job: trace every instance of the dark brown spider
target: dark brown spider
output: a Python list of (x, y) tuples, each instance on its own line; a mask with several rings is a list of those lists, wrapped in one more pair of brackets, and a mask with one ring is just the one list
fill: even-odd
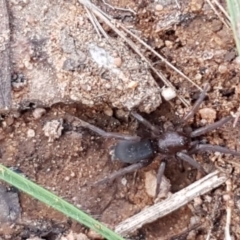
[(157, 152), (162, 158), (162, 159), (157, 176), (157, 182), (156, 195), (157, 197), (160, 187), (161, 181), (166, 165), (166, 160), (172, 158), (187, 162), (195, 168), (202, 172), (204, 175), (206, 173), (202, 166), (195, 160), (191, 156), (191, 155), (200, 151), (205, 151), (218, 152), (240, 156), (240, 153), (224, 147), (208, 144), (202, 144), (194, 138), (220, 127), (227, 122), (234, 118), (231, 116), (225, 117), (216, 122), (200, 128), (191, 132), (185, 132), (183, 129), (188, 120), (195, 114), (206, 95), (207, 90), (209, 86), (206, 85), (203, 91), (188, 114), (183, 117), (181, 126), (171, 130), (161, 131), (137, 113), (133, 111), (131, 115), (152, 131), (153, 135), (152, 139), (142, 139), (137, 136), (131, 136), (110, 132), (106, 132), (84, 121), (80, 120), (80, 125), (89, 129), (106, 138), (112, 138), (123, 139), (114, 147), (113, 151), (115, 158), (123, 162), (131, 164), (131, 165), (120, 170), (114, 173), (100, 181), (97, 183), (102, 183), (111, 181), (123, 175), (137, 170), (151, 163), (155, 154), (155, 145), (157, 145)]

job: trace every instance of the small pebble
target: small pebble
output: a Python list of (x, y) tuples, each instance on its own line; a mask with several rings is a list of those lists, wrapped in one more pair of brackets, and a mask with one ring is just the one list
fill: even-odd
[(103, 239), (103, 237), (101, 235), (90, 229), (88, 233), (89, 234), (87, 234), (90, 239)]
[(173, 46), (173, 42), (168, 40), (165, 41), (165, 46), (168, 48), (172, 48)]
[(163, 88), (162, 93), (161, 91), (162, 96), (166, 101), (170, 101), (172, 99), (176, 97), (176, 93), (173, 88), (169, 87), (165, 87), (167, 88)]
[(127, 120), (129, 115), (128, 113), (121, 109), (118, 109), (118, 111), (117, 109), (115, 113), (117, 118), (123, 120)]
[(110, 117), (113, 115), (113, 110), (109, 107), (107, 105), (104, 109), (105, 116), (106, 115)]
[(68, 177), (67, 175), (65, 178), (65, 181), (69, 181), (70, 179), (69, 175)]
[(48, 121), (44, 126), (43, 129), (44, 132), (44, 135), (49, 138), (48, 141), (51, 142), (55, 140), (56, 139), (60, 138), (60, 137), (62, 134), (63, 126), (62, 126), (63, 124), (63, 120), (61, 119), (57, 120)]
[(122, 185), (125, 186), (126, 186), (127, 182), (127, 180), (124, 176), (121, 180)]
[(46, 112), (47, 111), (43, 108), (38, 108), (34, 109), (34, 111), (32, 113), (32, 114), (35, 119), (40, 119)]
[(20, 206), (18, 193), (9, 191), (8, 192), (4, 185), (0, 185), (0, 224), (7, 223), (12, 223), (17, 221), (21, 214), (21, 208)]
[(196, 81), (200, 81), (202, 78), (202, 74), (198, 73), (197, 73), (194, 78)]
[(192, 216), (190, 220), (190, 225), (193, 226), (199, 223), (200, 222), (200, 218), (197, 216)]
[(216, 117), (216, 111), (214, 109), (210, 108), (202, 108), (204, 109), (200, 109), (199, 112), (201, 116), (202, 119), (207, 120), (208, 123), (211, 123), (215, 121)]
[(194, 197), (194, 207), (196, 207), (202, 204), (202, 199), (200, 197), (196, 197), (195, 199)]
[(228, 70), (227, 66), (223, 64), (222, 64), (218, 67), (218, 71), (223, 74), (224, 72), (225, 74)]
[(138, 82), (134, 81), (130, 81), (128, 85), (127, 84), (127, 88), (131, 89), (135, 89), (138, 85)]
[(5, 120), (7, 125), (10, 126), (14, 123), (14, 118), (10, 116), (9, 117), (8, 116), (6, 120)]
[(157, 11), (162, 11), (163, 10), (163, 6), (160, 4), (156, 4), (155, 9)]
[[(157, 180), (156, 175), (153, 171), (149, 171), (145, 173), (145, 187), (147, 194), (151, 197), (155, 197), (156, 187)], [(171, 186), (169, 182), (165, 176), (163, 176), (161, 183), (160, 190), (159, 194), (157, 198), (158, 199), (166, 198), (167, 197), (169, 192), (170, 192), (170, 188)]]
[(35, 136), (35, 131), (32, 129), (28, 129), (27, 133), (27, 137), (30, 138), (36, 137)]
[(114, 60), (114, 65), (119, 68), (120, 66), (121, 68), (122, 63), (122, 59), (119, 57), (118, 57), (114, 58), (113, 62)]

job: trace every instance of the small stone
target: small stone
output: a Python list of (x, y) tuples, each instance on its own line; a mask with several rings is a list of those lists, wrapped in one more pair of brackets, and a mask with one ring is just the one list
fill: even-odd
[(202, 74), (198, 73), (197, 73), (194, 78), (196, 81), (200, 81), (202, 78)]
[(27, 137), (30, 138), (36, 137), (35, 136), (35, 131), (32, 129), (28, 129), (27, 133)]
[(122, 63), (122, 59), (119, 57), (118, 57), (114, 58), (113, 62), (114, 60), (114, 65), (119, 68), (120, 66), (121, 68)]
[(218, 67), (218, 71), (223, 74), (224, 72), (225, 74), (228, 70), (227, 66), (223, 64), (222, 64)]
[(126, 120), (128, 119), (129, 113), (121, 109), (118, 109), (118, 111), (117, 109), (115, 113), (117, 118), (123, 120), (127, 121)]
[(127, 182), (127, 180), (124, 176), (121, 180), (122, 185), (125, 186), (126, 186)]
[(107, 105), (104, 109), (105, 116), (106, 115), (110, 117), (113, 115), (113, 110), (109, 107)]
[(192, 216), (190, 220), (190, 225), (193, 226), (199, 223), (200, 221), (200, 217), (196, 216)]
[(155, 9), (157, 11), (162, 11), (163, 10), (163, 6), (160, 4), (156, 4)]
[(176, 93), (174, 89), (170, 87), (165, 87), (167, 88), (163, 88), (162, 93), (161, 91), (162, 96), (166, 101), (170, 101), (172, 99), (176, 97)]
[(200, 197), (196, 197), (195, 199), (194, 197), (194, 207), (196, 207), (202, 204), (202, 199)]
[(203, 1), (201, 0), (192, 0), (190, 4), (190, 7), (191, 11), (195, 12), (196, 11), (200, 11), (201, 10), (203, 5)]
[[(156, 187), (157, 180), (156, 175), (153, 171), (149, 171), (145, 173), (145, 187), (147, 194), (151, 197), (155, 197)], [(165, 176), (163, 176), (162, 179), (160, 187), (160, 191), (158, 197), (157, 195), (157, 199), (167, 198), (171, 186), (169, 182)]]
[(0, 213), (1, 211), (0, 218), (0, 224), (7, 223), (12, 223), (17, 221), (21, 214), (21, 208), (20, 206), (18, 193), (10, 191), (6, 191), (8, 190), (2, 185), (0, 185)]
[(240, 56), (237, 56), (234, 61), (237, 65), (240, 65)]
[(101, 235), (90, 229), (88, 233), (89, 234), (87, 234), (90, 239), (103, 239), (103, 237)]
[(215, 121), (216, 117), (216, 115), (217, 115), (215, 110), (211, 108), (202, 108), (204, 109), (200, 109), (199, 112), (201, 116), (202, 119), (207, 120), (208, 123), (211, 123)]
[(33, 110), (32, 114), (35, 119), (40, 119), (46, 112), (47, 111), (43, 108), (37, 108)]
[(65, 181), (69, 181), (70, 179), (69, 175), (68, 177), (67, 175), (65, 178)]
[(168, 40), (165, 41), (165, 46), (168, 48), (172, 48), (173, 46), (173, 42)]
[(8, 116), (10, 117), (6, 117), (8, 118), (5, 120), (7, 125), (10, 126), (14, 123), (14, 118), (12, 116)]
[(78, 233), (78, 234), (71, 231), (64, 237), (61, 237), (61, 240), (89, 240), (89, 239), (86, 235), (82, 233)]
[(49, 140), (47, 141), (51, 142), (55, 140), (56, 139), (60, 138), (61, 134), (62, 136), (63, 125), (62, 127), (63, 121), (64, 120), (60, 119), (58, 120), (53, 120), (48, 122), (44, 125), (43, 129), (45, 136), (49, 137)]
[(127, 84), (127, 88), (131, 89), (135, 89), (138, 85), (138, 82), (134, 81), (130, 81), (128, 85)]

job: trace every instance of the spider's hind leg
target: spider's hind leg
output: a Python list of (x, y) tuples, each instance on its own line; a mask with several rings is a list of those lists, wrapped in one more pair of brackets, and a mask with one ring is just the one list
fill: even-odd
[(202, 173), (205, 175), (207, 174), (203, 167), (195, 160), (187, 154), (183, 152), (178, 152), (176, 155), (177, 158), (179, 158), (184, 161), (189, 163), (192, 166), (197, 169)]
[(207, 144), (198, 144), (198, 146), (197, 144), (195, 148), (197, 152), (198, 151), (203, 151), (218, 152), (226, 154), (231, 154), (235, 156), (240, 156), (240, 152), (238, 152), (234, 150), (228, 149), (228, 148), (215, 145)]

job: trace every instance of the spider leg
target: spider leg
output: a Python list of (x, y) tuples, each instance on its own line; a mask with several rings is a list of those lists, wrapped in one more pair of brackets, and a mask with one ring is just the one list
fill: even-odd
[(196, 102), (194, 104), (192, 108), (183, 118), (183, 122), (185, 122), (194, 115), (197, 111), (202, 102), (203, 102), (206, 95), (206, 93), (209, 87), (209, 84), (206, 84), (203, 89), (203, 90), (200, 95)]
[(205, 175), (206, 175), (206, 172), (200, 164), (195, 160), (187, 154), (182, 152), (178, 152), (176, 155), (176, 157), (180, 158), (182, 160), (187, 162), (195, 168), (197, 169)]
[(161, 182), (162, 180), (163, 174), (165, 170), (166, 165), (166, 161), (164, 160), (163, 159), (159, 167), (157, 175), (157, 181), (156, 185), (155, 198), (157, 197), (160, 191)]
[(196, 151), (205, 151), (218, 152), (226, 154), (231, 154), (236, 156), (240, 156), (240, 152), (235, 151), (227, 148), (215, 145), (207, 144), (199, 144), (195, 147)]
[(93, 125), (78, 118), (70, 115), (68, 115), (67, 118), (70, 121), (74, 121), (77, 126), (87, 128), (101, 136), (107, 138), (113, 138), (127, 140), (140, 140), (140, 137), (136, 136), (132, 136), (119, 133), (111, 132), (107, 132)]
[(233, 119), (233, 117), (231, 116), (227, 116), (229, 117), (225, 117), (218, 121), (208, 125), (200, 128), (193, 131), (190, 135), (192, 138), (195, 137), (202, 135), (215, 129), (220, 127), (229, 121)]
[(152, 132), (158, 136), (160, 132), (158, 128), (152, 124), (147, 120), (141, 116), (141, 115), (134, 111), (133, 112), (132, 110), (131, 115), (134, 117), (140, 122), (144, 125), (151, 130), (152, 130)]
[(128, 173), (131, 173), (144, 167), (151, 163), (152, 158), (151, 160), (145, 161), (144, 160), (140, 162), (133, 164), (127, 167), (121, 169), (115, 172), (101, 180), (97, 182), (96, 181), (96, 185), (107, 183), (110, 183), (115, 180), (115, 179), (120, 177)]

